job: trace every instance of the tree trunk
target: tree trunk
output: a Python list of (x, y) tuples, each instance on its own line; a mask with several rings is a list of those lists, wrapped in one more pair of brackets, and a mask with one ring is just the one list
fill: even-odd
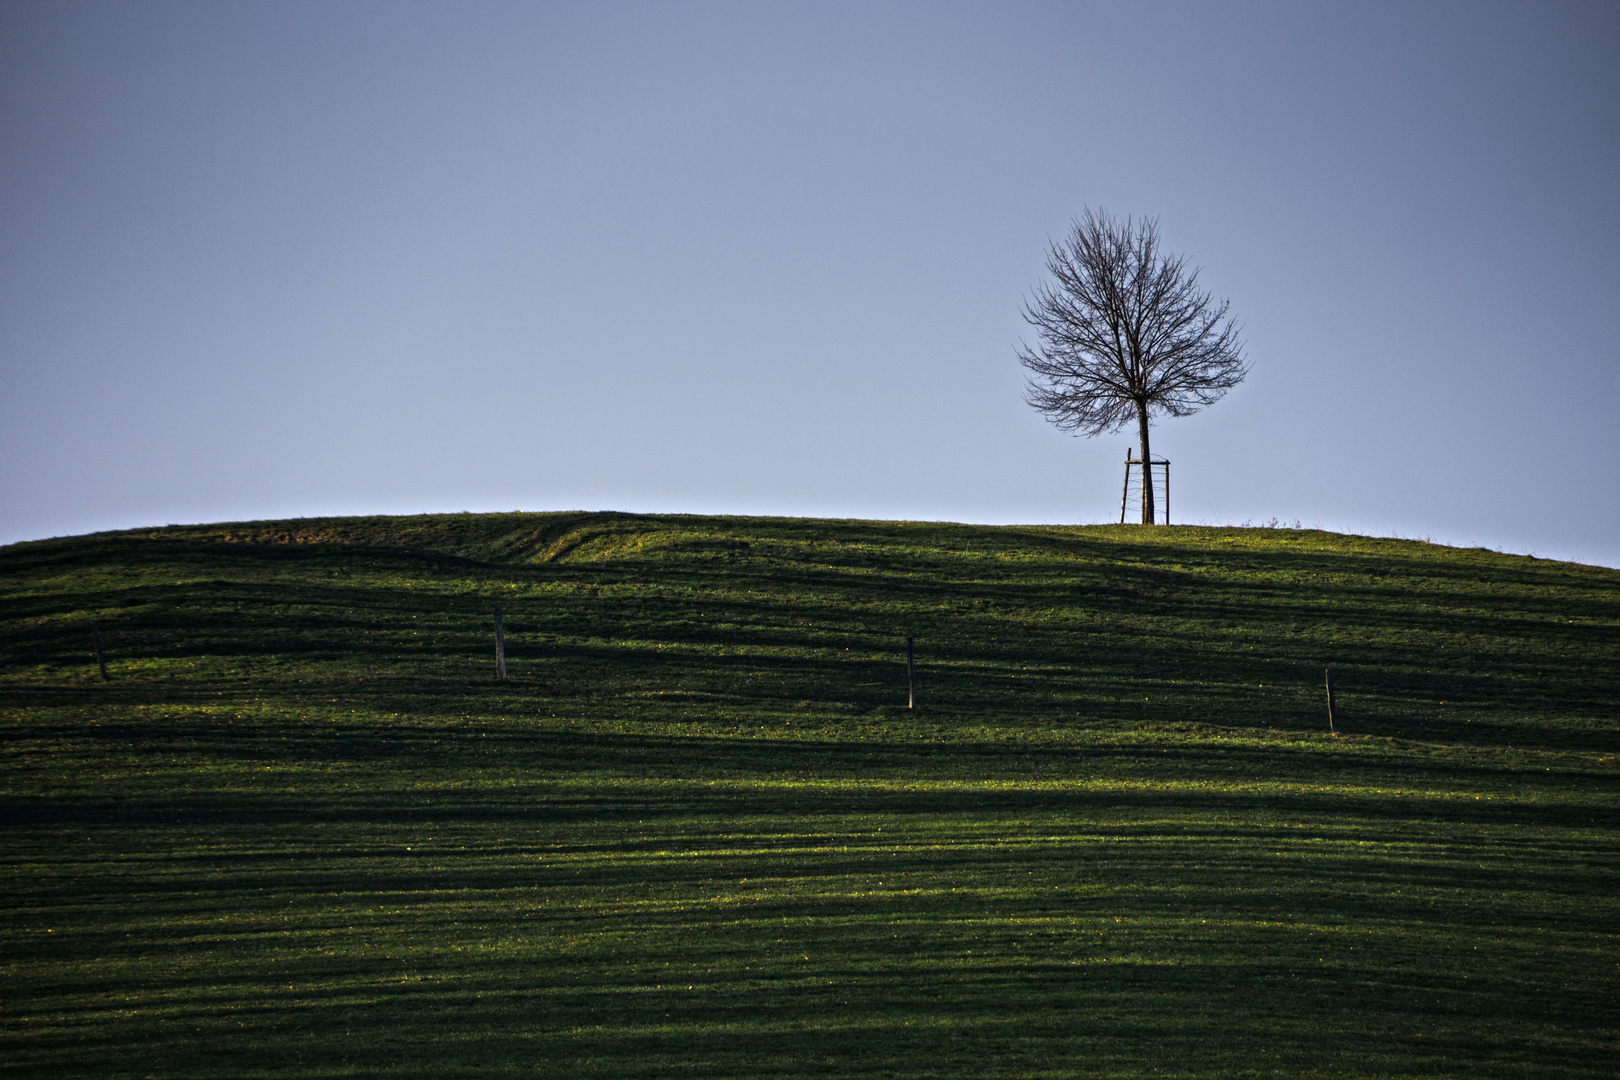
[(1155, 524), (1154, 494), (1152, 481), (1148, 414), (1145, 405), (1138, 404), (1142, 487), (1142, 524), (1147, 525)]

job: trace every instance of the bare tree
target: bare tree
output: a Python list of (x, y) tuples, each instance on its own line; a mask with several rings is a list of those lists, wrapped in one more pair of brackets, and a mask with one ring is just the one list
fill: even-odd
[[(1063, 243), (1052, 242), (1046, 266), (1053, 280), (1038, 286), (1022, 315), (1038, 331), (1037, 347), (1020, 342), (1018, 358), (1031, 375), (1025, 400), (1061, 430), (1089, 436), (1120, 430), (1136, 419), (1143, 463), (1150, 462), (1149, 427), (1151, 415), (1186, 416), (1217, 400), (1247, 375), (1238, 327), (1228, 316), (1229, 301), (1215, 302), (1197, 287), (1198, 269), (1187, 269), (1185, 258), (1160, 252), (1157, 220), (1118, 220), (1103, 210), (1087, 211), (1075, 221)], [(1154, 523), (1154, 504), (1150, 466), (1143, 464), (1142, 523)]]

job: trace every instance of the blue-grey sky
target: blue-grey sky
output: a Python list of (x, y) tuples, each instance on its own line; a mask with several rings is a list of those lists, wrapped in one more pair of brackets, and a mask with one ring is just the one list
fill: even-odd
[(1186, 254), (1246, 327), (1250, 379), (1197, 417), (1157, 423), (1153, 448), (1173, 461), (1177, 522), (1285, 522), (1620, 564), (1620, 4), (911, 4), (159, 3), (135, 3), (0, 3), (0, 542), (146, 524), (351, 513), (578, 508), (1057, 523), (1116, 520), (1128, 432), (1084, 441), (1056, 431), (1022, 402), (1020, 305), (1041, 277), (1046, 246), (1085, 207), (1157, 217), (1166, 247)]

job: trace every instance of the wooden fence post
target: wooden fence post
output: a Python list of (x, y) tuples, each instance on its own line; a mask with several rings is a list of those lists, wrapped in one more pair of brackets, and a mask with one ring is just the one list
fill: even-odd
[(915, 677), (913, 639), (910, 635), (905, 638), (908, 681), (908, 708), (914, 708), (915, 696)]
[(498, 680), (503, 680), (507, 678), (504, 638), (503, 617), (501, 612), (498, 608), (495, 613), (496, 669)]
[(1125, 472), (1124, 487), (1122, 493), (1121, 514), (1120, 523), (1124, 525), (1130, 485), (1130, 467), (1132, 463), (1131, 452), (1128, 448), (1125, 464)]
[(1332, 670), (1330, 666), (1326, 671), (1325, 686), (1326, 684), (1327, 708), (1331, 734), (1336, 734), (1336, 730), (1334, 718), (1334, 687)]
[(104, 659), (102, 638), (97, 621), (92, 621), (92, 627), (95, 659), (98, 666), (100, 679), (105, 682), (109, 679)]

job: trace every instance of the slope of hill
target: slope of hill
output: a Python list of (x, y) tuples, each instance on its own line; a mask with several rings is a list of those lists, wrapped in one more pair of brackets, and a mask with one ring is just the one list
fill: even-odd
[[(1612, 1013), (1620, 997), (1619, 572), (1472, 550), (1286, 530), (1014, 527), (575, 513), (336, 519), (152, 529), (0, 548), (0, 701), (4, 1061), (22, 1073), (164, 1076), (745, 1075), (1611, 1076), (1620, 1044)], [(509, 679), (494, 679), (493, 614), (504, 612)], [(903, 637), (916, 642), (918, 707), (907, 709)], [(1334, 668), (1339, 734), (1328, 734), (1322, 680)], [(101, 628), (109, 679), (97, 677), (89, 622)]]

